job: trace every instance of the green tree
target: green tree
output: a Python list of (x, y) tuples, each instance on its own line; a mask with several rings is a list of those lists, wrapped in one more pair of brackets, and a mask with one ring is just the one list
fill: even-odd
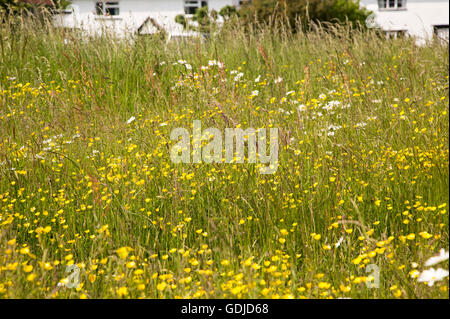
[(327, 22), (343, 24), (350, 24), (354, 25), (359, 24), (364, 26), (364, 22), (371, 12), (359, 6), (359, 1), (355, 0), (261, 0), (254, 0), (250, 3), (244, 4), (239, 12), (244, 24), (251, 24), (255, 22), (263, 22), (270, 25), (276, 24), (281, 20), (287, 21), (294, 31), (299, 26), (298, 21), (301, 27), (307, 28), (310, 22)]
[[(224, 20), (228, 20), (235, 16), (239, 16), (237, 10), (235, 6), (224, 6), (218, 13), (214, 10), (209, 10), (207, 6), (205, 6), (197, 9), (195, 13), (190, 20), (185, 17), (185, 15), (180, 14), (175, 17), (175, 22), (179, 23), (186, 29), (198, 31), (204, 34), (207, 34), (211, 32), (211, 29), (217, 25), (217, 21), (219, 14)], [(196, 22), (196, 25), (191, 24), (190, 21)]]
[(26, 2), (18, 0), (0, 0), (0, 12), (12, 13), (16, 13), (19, 12), (24, 9), (28, 9), (30, 8), (30, 4)]

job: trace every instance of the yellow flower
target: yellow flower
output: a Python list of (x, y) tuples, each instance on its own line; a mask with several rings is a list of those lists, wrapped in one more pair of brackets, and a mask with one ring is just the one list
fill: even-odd
[(280, 232), (283, 236), (286, 236), (290, 233), (285, 229), (281, 229)]
[(398, 290), (395, 290), (393, 294), (395, 296), (393, 297), (399, 298), (402, 294), (401, 290), (397, 289)]
[(24, 254), (23, 255), (31, 253), (30, 252), (30, 251), (28, 247), (24, 247), (19, 250), (20, 254)]
[(27, 281), (34, 281), (35, 277), (36, 279), (36, 274), (29, 274), (27, 277)]
[(228, 260), (222, 260), (221, 263), (221, 265), (226, 266), (230, 264), (230, 261)]
[(117, 290), (117, 293), (120, 298), (121, 297), (126, 296), (128, 295), (128, 291), (127, 287), (123, 287), (125, 286), (121, 287)]
[(91, 274), (88, 276), (88, 280), (92, 283), (95, 282), (96, 278), (96, 275), (95, 274)]
[(28, 272), (27, 273), (32, 271), (33, 270), (33, 266), (31, 265), (27, 265), (23, 266), (23, 268), (24, 272)]
[(413, 233), (410, 234), (405, 237), (409, 240), (414, 240), (415, 238), (415, 234)]
[(419, 234), (422, 238), (427, 239), (431, 238), (432, 237), (434, 236), (428, 233), (429, 232), (423, 231), (425, 232), (420, 232)]
[(331, 285), (330, 283), (325, 282), (321, 282), (318, 284), (318, 288), (323, 289), (329, 289)]
[(160, 282), (162, 283), (157, 284), (157, 290), (159, 291), (163, 291), (167, 286), (168, 285), (164, 282)]
[(48, 262), (44, 264), (43, 267), (45, 270), (51, 270), (53, 268), (52, 265)]
[(122, 247), (118, 249), (117, 248), (116, 252), (121, 259), (126, 259), (130, 250), (130, 248), (128, 247)]

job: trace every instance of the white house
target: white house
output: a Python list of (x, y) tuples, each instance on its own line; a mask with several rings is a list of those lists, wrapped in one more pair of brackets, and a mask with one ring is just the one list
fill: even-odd
[(128, 34), (150, 34), (158, 32), (158, 30), (163, 29), (167, 32), (170, 37), (188, 36), (195, 33), (184, 30), (183, 26), (175, 22), (175, 17), (180, 14), (191, 15), (199, 8), (205, 6), (211, 9), (218, 11), (225, 6), (230, 5), (239, 6), (241, 1), (237, 0), (72, 0), (70, 5), (66, 9), (64, 14), (55, 15), (54, 20), (56, 26), (68, 28), (76, 28), (93, 35), (99, 34), (106, 30), (111, 31), (116, 35), (122, 37)]
[[(179, 14), (192, 15), (199, 7), (206, 6), (217, 11), (227, 5), (233, 5), (237, 7), (245, 0), (71, 0), (72, 4), (67, 9), (65, 14), (55, 15), (55, 24), (60, 27), (75, 28), (81, 29), (89, 34), (99, 34), (105, 30), (112, 31), (119, 36), (138, 33), (145, 34), (152, 34), (163, 28), (172, 37), (186, 36), (196, 34), (185, 30), (175, 22), (175, 17)], [(396, 37), (400, 34), (415, 36), (418, 44), (422, 44), (437, 35), (448, 40), (449, 28), (449, 0), (360, 0), (361, 5), (374, 12), (374, 18), (372, 22), (380, 27), (391, 37)]]
[(385, 31), (387, 35), (394, 38), (399, 35), (403, 35), (415, 36), (417, 44), (423, 44), (434, 37), (438, 37), (444, 39), (448, 42), (449, 34), (449, 0), (361, 0), (360, 3), (374, 13), (374, 19), (368, 22), (379, 27)]

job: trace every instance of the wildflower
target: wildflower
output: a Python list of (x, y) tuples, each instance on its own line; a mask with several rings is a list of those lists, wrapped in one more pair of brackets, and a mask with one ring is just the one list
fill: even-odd
[(128, 291), (127, 287), (122, 286), (122, 288), (121, 286), (118, 290), (117, 288), (117, 295), (120, 297), (126, 296), (128, 295)]
[(284, 80), (283, 79), (282, 77), (279, 77), (275, 79), (274, 82), (276, 84), (280, 83)]
[(33, 266), (31, 265), (27, 265), (23, 266), (24, 273), (25, 272), (27, 273), (32, 271), (33, 270)]
[(448, 270), (445, 270), (441, 268), (436, 269), (432, 268), (425, 270), (419, 275), (418, 282), (423, 282), (427, 283), (430, 287), (434, 285), (435, 282), (440, 281), (449, 276), (449, 274)]
[(259, 95), (259, 91), (258, 90), (254, 90), (253, 92), (252, 90), (251, 97), (259, 96), (257, 95)]
[(234, 78), (234, 82), (236, 82), (240, 80), (244, 75), (242, 72), (240, 73), (238, 73)]
[(130, 250), (130, 248), (128, 247), (122, 247), (118, 249), (117, 248), (116, 252), (121, 259), (126, 259)]
[(441, 249), (439, 254), (440, 255), (429, 258), (425, 263), (425, 267), (426, 265), (427, 267), (435, 265), (441, 262), (449, 259), (449, 254), (448, 250), (447, 252), (443, 249)]
[(166, 282), (162, 282), (158, 284), (157, 285), (157, 290), (159, 291), (163, 291), (167, 286)]
[(134, 268), (136, 267), (136, 263), (133, 261), (131, 261), (127, 263), (126, 266), (126, 267), (130, 269), (130, 268)]
[(343, 242), (344, 238), (342, 235), (336, 244), (335, 242), (335, 248), (338, 248), (341, 244)]
[(33, 282), (36, 277), (36, 274), (29, 274), (26, 279), (31, 282), (32, 280)]
[(321, 282), (318, 284), (318, 288), (323, 289), (329, 289), (331, 285), (330, 283), (325, 282)]
[(290, 233), (285, 229), (281, 229), (280, 232), (283, 236), (286, 236)]
[(128, 124), (132, 123), (135, 119), (135, 117), (133, 116), (129, 118), (127, 122), (127, 124)]

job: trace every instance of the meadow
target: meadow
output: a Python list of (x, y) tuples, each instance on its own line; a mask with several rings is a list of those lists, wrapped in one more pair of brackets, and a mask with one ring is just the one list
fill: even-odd
[[(369, 30), (317, 26), (306, 32), (290, 33), (282, 26), (247, 31), (231, 23), (207, 38), (167, 42), (159, 37), (121, 40), (107, 35), (95, 38), (17, 17), (0, 24), (0, 298), (448, 298), (449, 196), (449, 45), (437, 41), (418, 47), (410, 37), (390, 41)], [(279, 165), (275, 174), (260, 175), (258, 163), (175, 164), (170, 160), (171, 130), (180, 126), (192, 131), (193, 120), (200, 120), (203, 127), (279, 128)]]

